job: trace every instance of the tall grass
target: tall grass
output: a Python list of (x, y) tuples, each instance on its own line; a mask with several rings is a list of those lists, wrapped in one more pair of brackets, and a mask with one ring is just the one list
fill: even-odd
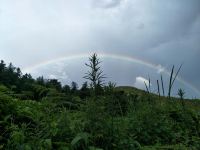
[(177, 77), (182, 67), (182, 64), (181, 64), (176, 73), (174, 77), (174, 65), (173, 65), (171, 72), (169, 84), (168, 97), (171, 98), (171, 94), (172, 88)]
[(157, 80), (157, 84), (158, 94), (160, 98), (160, 91), (159, 80)]
[[(175, 68), (174, 64), (171, 70), (169, 83), (168, 88), (168, 96), (169, 100), (171, 97), (171, 93), (174, 83), (177, 78), (180, 71), (182, 67), (182, 64), (181, 64), (178, 69), (176, 73), (175, 72), (174, 70)], [(144, 80), (145, 88), (146, 86), (146, 91), (149, 93), (151, 93), (151, 88), (150, 90), (151, 82), (150, 77), (148, 77), (149, 79), (148, 78), (148, 83), (150, 85), (147, 85), (147, 84)], [(165, 96), (165, 92), (163, 78), (162, 74), (161, 73), (161, 78), (162, 92), (163, 96)], [(156, 80), (157, 84), (157, 92), (160, 98), (161, 95), (160, 92), (160, 87), (159, 80)]]
[(161, 75), (161, 80), (162, 88), (163, 96), (165, 96), (165, 93), (163, 80), (162, 73)]

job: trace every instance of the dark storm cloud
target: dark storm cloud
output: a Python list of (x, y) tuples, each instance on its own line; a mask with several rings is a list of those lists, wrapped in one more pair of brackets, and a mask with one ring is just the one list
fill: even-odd
[(115, 47), (125, 47), (129, 53), (130, 49), (138, 51), (149, 50), (171, 41), (178, 40), (183, 37), (188, 35), (193, 25), (199, 16), (200, 6), (200, 1), (194, 1), (193, 3), (190, 1), (154, 1), (148, 1), (142, 0), (138, 2), (127, 2), (128, 6), (115, 13), (112, 17), (107, 20), (105, 20), (104, 24), (105, 28), (102, 28), (102, 24), (101, 24), (95, 28), (95, 32), (92, 32), (96, 35), (103, 35), (101, 36), (96, 36), (100, 42), (104, 43), (114, 49), (118, 49)]
[[(200, 82), (199, 80), (200, 72), (198, 64), (199, 60), (200, 52), (200, 43), (199, 45), (200, 38), (199, 34), (200, 30), (200, 1), (196, 0), (192, 1), (183, 0), (173, 1), (147, 1), (144, 0), (140, 1), (135, 1), (129, 2), (129, 6), (124, 10), (122, 9), (116, 16), (118, 20), (111, 21), (106, 24), (106, 28), (97, 27), (94, 33), (97, 41), (101, 44), (98, 46), (105, 50), (116, 51), (119, 53), (123, 53), (135, 55), (155, 63), (165, 66), (169, 69), (173, 64), (178, 65), (183, 62), (184, 66), (181, 75), (183, 78), (200, 89)], [(101, 36), (96, 36), (97, 35), (103, 35)]]

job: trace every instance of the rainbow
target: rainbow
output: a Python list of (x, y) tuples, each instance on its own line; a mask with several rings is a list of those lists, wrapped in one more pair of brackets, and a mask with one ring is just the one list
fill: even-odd
[[(168, 75), (170, 75), (170, 73), (167, 69), (160, 65), (155, 64), (141, 59), (135, 57), (123, 55), (112, 54), (108, 53), (98, 53), (98, 56), (101, 58), (105, 58), (114, 59), (122, 61), (125, 61), (138, 64), (143, 65), (147, 67), (151, 68), (159, 72), (163, 72)], [(87, 53), (83, 53), (81, 54), (76, 54), (68, 56), (64, 56), (56, 58), (52, 60), (44, 61), (36, 64), (32, 66), (27, 67), (22, 69), (24, 73), (25, 72), (31, 72), (36, 69), (41, 67), (44, 66), (55, 63), (61, 61), (72, 60), (76, 59), (89, 58), (87, 57), (91, 55)], [(188, 82), (184, 80), (179, 76), (177, 79), (178, 81), (188, 87), (192, 90), (197, 94), (200, 95), (200, 91), (194, 86)]]

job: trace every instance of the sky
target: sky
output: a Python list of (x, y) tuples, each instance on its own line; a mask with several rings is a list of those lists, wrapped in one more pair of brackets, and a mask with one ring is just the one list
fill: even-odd
[[(200, 59), (200, 0), (100, 0), (18, 0), (0, 0), (0, 58), (7, 62), (12, 62), (15, 66), (19, 66), (23, 72), (30, 72), (35, 77), (43, 75), (48, 78), (57, 78), (64, 84), (68, 84), (75, 79), (80, 85), (83, 81), (84, 72), (88, 69), (83, 65), (89, 59), (86, 57), (94, 53), (107, 55), (107, 57), (100, 57), (103, 61), (102, 68), (110, 80), (120, 85), (130, 85), (144, 89), (144, 82), (150, 77), (152, 80), (152, 88), (156, 86), (155, 81), (163, 74), (166, 84), (169, 77), (166, 72), (170, 70), (173, 64), (177, 69), (182, 62), (183, 65), (174, 89), (174, 96), (178, 88), (184, 88), (188, 97), (200, 97), (200, 71), (199, 67)], [(141, 61), (132, 61), (125, 59), (119, 59), (120, 56), (124, 58), (130, 57)], [(152, 63), (154, 67), (147, 66)], [(110, 57), (114, 55), (118, 57)]]

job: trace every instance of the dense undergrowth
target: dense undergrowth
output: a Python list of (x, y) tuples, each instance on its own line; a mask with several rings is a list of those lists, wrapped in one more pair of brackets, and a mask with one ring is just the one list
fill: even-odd
[(179, 150), (189, 149), (200, 150), (200, 100), (181, 100), (177, 98), (158, 97), (157, 95), (151, 94), (134, 88), (126, 87), (116, 87), (112, 84), (102, 86), (98, 93), (94, 93), (94, 89), (88, 87), (86, 83), (79, 90), (74, 82), (71, 87), (67, 86), (63, 86), (56, 80), (44, 80), (42, 77), (35, 80), (29, 75), (18, 74), (14, 68), (9, 73), (9, 67), (0, 68), (0, 125), (0, 149), (16, 150), (49, 150), (53, 149), (64, 150), (139, 150), (168, 149), (181, 149)]
[[(191, 102), (186, 102), (184, 108), (178, 100), (170, 101), (164, 99), (159, 99), (154, 96), (147, 95), (144, 93), (140, 95), (128, 94), (124, 92), (116, 90), (109, 94), (96, 97), (89, 97), (83, 100), (78, 97), (74, 98), (75, 100), (66, 105), (67, 99), (62, 101), (57, 98), (57, 101), (46, 97), (39, 101), (29, 100), (22, 100), (14, 98), (4, 91), (0, 91), (0, 108), (1, 112), (0, 121), (1, 136), (0, 137), (1, 149), (84, 149), (131, 149), (149, 149), (159, 147), (157, 148), (171, 147), (179, 149), (189, 148), (198, 149), (200, 148), (200, 116), (198, 107)], [(76, 107), (70, 107), (70, 103), (79, 105)], [(84, 101), (79, 104), (78, 101)], [(195, 102), (199, 105), (199, 102)]]

